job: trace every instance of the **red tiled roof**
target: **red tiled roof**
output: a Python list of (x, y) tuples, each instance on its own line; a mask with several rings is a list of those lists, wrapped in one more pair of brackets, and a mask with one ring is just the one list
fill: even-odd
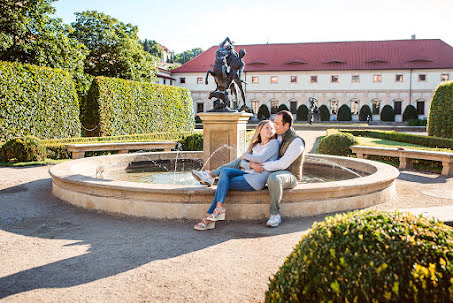
[[(430, 69), (453, 68), (453, 47), (439, 39), (411, 40), (367, 41), (345, 42), (298, 43), (284, 44), (236, 45), (234, 50), (238, 51), (243, 47), (247, 52), (244, 61), (246, 65), (245, 71), (298, 71), (341, 70), (410, 69)], [(213, 46), (204, 52), (178, 68), (174, 69), (171, 73), (205, 72), (212, 67), (218, 46)]]

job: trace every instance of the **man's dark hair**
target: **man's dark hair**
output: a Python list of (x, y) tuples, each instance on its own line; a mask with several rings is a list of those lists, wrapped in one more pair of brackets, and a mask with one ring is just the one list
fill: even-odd
[(294, 120), (293, 116), (290, 112), (286, 110), (282, 110), (277, 113), (277, 115), (282, 115), (283, 126), (284, 125), (288, 123), (289, 123), (289, 126), (292, 127)]

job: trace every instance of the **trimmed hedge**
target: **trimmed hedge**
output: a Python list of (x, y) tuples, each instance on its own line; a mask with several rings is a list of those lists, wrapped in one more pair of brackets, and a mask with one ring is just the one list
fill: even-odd
[(114, 78), (100, 77), (94, 78), (87, 97), (82, 100), (80, 118), (83, 126), (94, 131), (86, 131), (86, 136), (108, 136), (167, 131), (173, 132), (190, 131), (194, 129), (194, 123), (193, 102), (189, 91), (184, 88)]
[(369, 115), (372, 116), (372, 112), (369, 106), (367, 105), (363, 105), (360, 110), (359, 113), (359, 120), (362, 121), (368, 121), (368, 117)]
[(430, 106), (430, 110), (428, 118), (428, 125), (427, 130), (429, 135), (432, 135), (440, 137), (453, 138), (453, 81), (449, 82), (443, 83), (438, 86), (435, 93)]
[(320, 117), (321, 121), (329, 121), (330, 119), (330, 114), (329, 110), (326, 105), (322, 104), (319, 108)]
[(403, 113), (403, 121), (406, 121), (414, 119), (418, 119), (418, 113), (416, 109), (413, 105), (408, 105), (405, 109)]
[(279, 112), (283, 110), (289, 111), (288, 107), (284, 104), (280, 104), (278, 107), (277, 112)]
[(309, 111), (307, 106), (304, 104), (303, 104), (299, 106), (297, 110), (296, 120), (301, 121), (307, 121), (308, 119), (308, 115)]
[(42, 138), (60, 138), (80, 135), (79, 105), (74, 83), (69, 73), (63, 70), (18, 63), (6, 62), (0, 62), (0, 139), (5, 140), (15, 137), (33, 135)]
[(40, 161), (45, 159), (46, 155), (44, 147), (39, 139), (33, 136), (27, 136), (23, 137), (19, 137), (11, 139), (1, 146), (0, 151), (0, 160), (7, 162), (21, 162)]
[(390, 122), (394, 122), (395, 120), (395, 116), (393, 108), (389, 105), (385, 105), (382, 110), (380, 116), (382, 121)]
[(318, 152), (322, 154), (338, 155), (343, 156), (347, 156), (352, 154), (351, 146), (359, 144), (352, 134), (346, 133), (337, 132), (327, 136), (321, 139), (318, 146)]
[(351, 121), (352, 119), (352, 115), (351, 110), (348, 105), (344, 104), (339, 108), (337, 118), (338, 121)]
[(344, 133), (349, 133), (355, 136), (369, 137), (395, 141), (399, 142), (403, 142), (425, 146), (436, 148), (446, 148), (453, 149), (453, 139), (436, 137), (432, 136), (426, 136), (410, 134), (394, 132), (395, 131), (383, 131), (357, 130), (338, 130)]
[(311, 230), (305, 234), (271, 280), (265, 298), (265, 302), (453, 302), (453, 229), (447, 225), (408, 213), (367, 210), (328, 217), (321, 223), (314, 223)]
[(186, 151), (202, 151), (203, 149), (203, 134), (201, 133), (195, 133), (197, 134), (192, 134), (178, 141), (181, 145), (181, 150)]
[(259, 120), (263, 120), (271, 118), (270, 117), (270, 113), (268, 107), (264, 104), (262, 104), (259, 108), (258, 110), (257, 117)]
[(408, 126), (427, 126), (427, 120), (425, 119), (410, 119), (412, 120), (408, 120), (407, 125)]

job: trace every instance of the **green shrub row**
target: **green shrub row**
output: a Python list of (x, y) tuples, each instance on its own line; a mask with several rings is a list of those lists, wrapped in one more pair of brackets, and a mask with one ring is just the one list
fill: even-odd
[(265, 298), (265, 302), (453, 302), (453, 229), (445, 224), (436, 222), (407, 213), (371, 211), (353, 211), (351, 213), (326, 218), (322, 223), (314, 223), (312, 229), (304, 235), (279, 270), (271, 280)]
[(6, 140), (16, 137), (31, 135), (41, 138), (60, 138), (80, 135), (79, 108), (78, 99), (72, 78), (68, 72), (63, 70), (18, 63), (0, 62), (0, 140)]
[(367, 137), (378, 138), (382, 139), (395, 141), (399, 142), (403, 142), (425, 146), (436, 148), (444, 148), (453, 149), (453, 139), (419, 135), (400, 133), (391, 131), (363, 130), (339, 130), (340, 132), (349, 133), (355, 136)]
[(103, 77), (96, 77), (91, 86), (87, 97), (83, 99), (80, 110), (80, 119), (84, 128), (93, 131), (85, 131), (86, 136), (109, 136), (168, 131), (173, 132), (190, 131), (194, 130), (194, 121), (193, 104), (190, 93), (187, 89), (150, 83)]
[(453, 80), (452, 82), (443, 83), (438, 86), (430, 106), (430, 111), (429, 113), (427, 130), (429, 135), (432, 135), (440, 137), (453, 138)]
[(427, 126), (427, 120), (425, 119), (410, 119), (412, 120), (408, 120), (407, 123), (408, 126)]
[(22, 162), (39, 161), (44, 160), (46, 155), (44, 147), (39, 139), (33, 136), (27, 136), (23, 137), (19, 137), (11, 139), (1, 146), (0, 151), (0, 161), (5, 162)]

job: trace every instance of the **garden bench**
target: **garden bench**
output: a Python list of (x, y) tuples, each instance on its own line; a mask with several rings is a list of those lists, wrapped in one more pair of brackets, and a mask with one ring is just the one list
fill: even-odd
[(420, 159), (438, 161), (442, 162), (442, 166), (443, 166), (441, 174), (448, 176), (453, 176), (453, 153), (441, 152), (425, 150), (414, 150), (402, 148), (374, 147), (366, 146), (351, 146), (352, 152), (356, 154), (358, 158), (367, 158), (367, 155), (373, 155), (395, 157), (399, 158), (400, 163), (399, 168), (404, 169), (412, 168), (412, 159)]
[(66, 147), (68, 151), (72, 152), (72, 159), (79, 159), (84, 157), (86, 151), (118, 151), (119, 154), (126, 154), (129, 150), (152, 149), (162, 149), (165, 151), (169, 151), (176, 146), (177, 142), (165, 141), (167, 142), (130, 142), (108, 143), (79, 144), (67, 144)]

